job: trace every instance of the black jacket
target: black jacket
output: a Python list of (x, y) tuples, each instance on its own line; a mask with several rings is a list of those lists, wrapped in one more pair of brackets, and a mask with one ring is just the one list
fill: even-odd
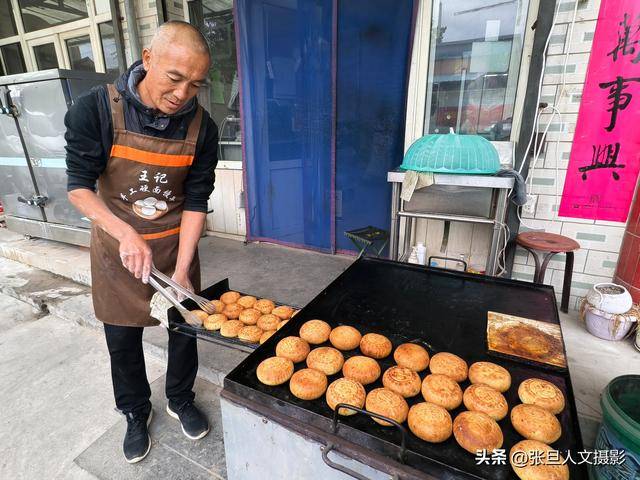
[[(105, 169), (113, 141), (112, 121), (107, 90), (106, 86), (99, 86), (77, 99), (65, 116), (66, 135), (66, 157), (68, 181), (67, 191), (83, 188), (95, 191), (97, 179)], [(141, 64), (137, 62), (116, 81), (116, 87), (123, 97), (126, 129), (130, 131), (160, 138), (184, 139), (190, 122), (196, 111), (195, 101), (174, 115), (167, 116), (147, 107), (138, 100), (128, 87), (128, 81), (132, 71)], [(207, 212), (207, 201), (213, 190), (217, 162), (218, 128), (205, 110), (197, 142), (194, 161), (185, 180), (185, 210)]]

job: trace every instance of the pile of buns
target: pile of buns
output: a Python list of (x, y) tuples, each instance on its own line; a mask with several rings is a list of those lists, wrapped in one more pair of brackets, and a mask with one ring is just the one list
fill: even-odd
[[(511, 374), (503, 367), (491, 362), (476, 362), (469, 366), (466, 361), (453, 353), (440, 352), (431, 357), (425, 348), (415, 343), (404, 343), (395, 348), (389, 338), (376, 333), (361, 334), (354, 326), (343, 325), (333, 328), (323, 320), (309, 320), (302, 325), (297, 336), (282, 338), (275, 347), (275, 356), (265, 360), (257, 367), (257, 378), (264, 384), (274, 386), (289, 383), (289, 391), (301, 400), (314, 400), (325, 396), (326, 404), (334, 411), (340, 403), (366, 410), (401, 424), (406, 421), (411, 432), (423, 441), (434, 443), (444, 442), (452, 436), (462, 448), (474, 455), (480, 450), (491, 452), (502, 447), (504, 438), (499, 422), (509, 415), (509, 406), (503, 394), (511, 388)], [(541, 379), (531, 378), (523, 381), (518, 388), (518, 395), (522, 403), (511, 410), (510, 420), (515, 430), (525, 438), (512, 447), (509, 456), (514, 472), (522, 479), (569, 479), (568, 467), (562, 462), (551, 462), (550, 452), (558, 453), (549, 446), (561, 437), (561, 426), (555, 415), (563, 411), (565, 402), (562, 392), (554, 384)], [(396, 365), (383, 371), (378, 361), (392, 355)], [(522, 453), (515, 453), (520, 462), (512, 461), (515, 452), (524, 452), (535, 461), (521, 466)], [(358, 411), (344, 406), (337, 411), (341, 415), (353, 415)], [(381, 426), (391, 426), (389, 422), (377, 416), (370, 417)], [(467, 409), (452, 417), (451, 412), (462, 405)], [(381, 379), (382, 388), (365, 389)], [(306, 367), (295, 371), (295, 365), (306, 361)], [(328, 377), (342, 373), (340, 377), (330, 382)], [(469, 385), (463, 390), (459, 384), (468, 380)], [(421, 394), (420, 402), (414, 401)], [(412, 399), (410, 408), (407, 399)]]
[(217, 300), (213, 300), (209, 303), (214, 307), (216, 313), (210, 315), (202, 310), (193, 310), (191, 311), (201, 319), (204, 329), (212, 331), (219, 331), (223, 337), (232, 338), (237, 338), (248, 343), (262, 344), (278, 329), (288, 322), (297, 312), (289, 306), (278, 306), (270, 299), (258, 299), (252, 296), (243, 296), (239, 293), (234, 291), (227, 291)]

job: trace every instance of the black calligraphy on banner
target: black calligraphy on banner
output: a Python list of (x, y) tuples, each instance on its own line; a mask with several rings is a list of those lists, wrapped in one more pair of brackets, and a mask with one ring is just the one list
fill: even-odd
[(633, 97), (632, 94), (624, 91), (629, 87), (630, 82), (640, 82), (640, 77), (626, 78), (617, 75), (616, 80), (609, 82), (604, 82), (599, 84), (601, 89), (610, 89), (607, 99), (610, 101), (610, 105), (607, 111), (611, 113), (610, 122), (608, 126), (604, 129), (610, 132), (614, 130), (616, 126), (619, 112), (626, 109), (629, 105)]
[(635, 26), (631, 24), (631, 15), (625, 12), (623, 19), (619, 24), (621, 28), (618, 30), (618, 39), (615, 48), (608, 53), (607, 56), (612, 56), (614, 62), (616, 62), (620, 56), (634, 55), (638, 50), (638, 54), (630, 61), (637, 64), (640, 60), (640, 49), (635, 48), (639, 44), (638, 37), (640, 30), (640, 23), (636, 24)]
[(592, 146), (593, 152), (590, 165), (581, 167), (579, 169), (582, 174), (582, 179), (583, 181), (587, 179), (587, 172), (596, 169), (611, 169), (612, 176), (616, 181), (620, 179), (619, 174), (614, 170), (626, 167), (625, 165), (619, 164), (617, 162), (621, 147), (621, 143), (617, 142), (615, 144), (595, 145)]

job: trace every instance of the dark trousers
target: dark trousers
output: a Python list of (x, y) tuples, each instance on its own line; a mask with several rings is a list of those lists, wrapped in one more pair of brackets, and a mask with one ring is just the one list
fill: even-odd
[[(147, 379), (143, 351), (142, 339), (144, 327), (132, 327), (104, 324), (104, 328), (108, 350), (110, 355), (112, 379), (116, 406), (123, 413), (147, 411), (151, 408), (150, 398), (151, 394), (150, 387)], [(193, 388), (198, 368), (197, 339), (168, 330), (168, 359), (165, 391), (168, 399), (178, 404), (195, 399)]]

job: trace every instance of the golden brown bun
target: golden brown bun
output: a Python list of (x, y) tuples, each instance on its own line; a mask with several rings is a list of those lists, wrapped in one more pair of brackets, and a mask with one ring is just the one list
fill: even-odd
[[(364, 407), (366, 396), (366, 392), (362, 384), (350, 379), (344, 378), (339, 378), (330, 384), (327, 389), (326, 398), (326, 402), (333, 411), (340, 402), (360, 408)], [(340, 408), (338, 414), (348, 416), (358, 412), (344, 408)]]
[(478, 450), (485, 450), (490, 454), (493, 450), (501, 448), (503, 441), (503, 434), (497, 422), (484, 413), (480, 412), (464, 411), (459, 414), (453, 421), (453, 431), (455, 439), (462, 448), (475, 455)]
[(331, 331), (329, 339), (332, 345), (336, 348), (343, 351), (352, 350), (358, 347), (362, 337), (359, 331), (353, 327), (349, 326), (338, 326)]
[(290, 319), (293, 313), (293, 309), (291, 307), (287, 306), (276, 306), (270, 313), (278, 317), (282, 320), (285, 320)]
[(452, 433), (452, 420), (448, 411), (442, 407), (428, 402), (422, 402), (412, 406), (409, 411), (407, 420), (409, 428), (415, 436), (423, 440), (433, 443), (439, 443), (448, 439)]
[(340, 371), (344, 363), (344, 357), (340, 351), (331, 347), (318, 347), (311, 351), (307, 357), (306, 362), (308, 367), (321, 371), (326, 375), (333, 375)]
[(261, 345), (267, 341), (275, 332), (275, 330), (269, 330), (267, 331), (263, 331), (263, 332), (259, 340), (259, 344)]
[(431, 358), (429, 366), (431, 373), (447, 375), (448, 376), (457, 382), (462, 382), (467, 379), (468, 370), (467, 363), (460, 357), (454, 354), (446, 352), (441, 352), (436, 354)]
[(227, 316), (230, 319), (238, 319), (240, 314), (243, 310), (243, 309), (239, 304), (235, 303), (231, 304), (227, 304), (223, 312), (223, 314)]
[(252, 308), (253, 308), (259, 311), (263, 314), (270, 314), (275, 307), (275, 305), (273, 301), (266, 299), (261, 299), (256, 302)]
[(381, 369), (377, 361), (371, 358), (363, 356), (353, 356), (345, 361), (342, 370), (344, 377), (352, 379), (364, 385), (367, 385), (376, 381), (379, 377), (381, 373)]
[(219, 330), (224, 322), (225, 323), (229, 319), (225, 315), (220, 313), (216, 313), (207, 317), (204, 322), (204, 328), (208, 330)]
[(202, 310), (201, 310), (198, 309), (190, 311), (203, 323), (208, 318), (209, 314), (208, 314)]
[(468, 410), (482, 412), (486, 414), (496, 421), (503, 419), (508, 414), (508, 403), (501, 393), (485, 385), (479, 384), (471, 384), (465, 391), (463, 397), (464, 404)]
[(290, 320), (281, 320), (278, 324), (276, 328), (276, 330), (279, 330), (286, 325), (289, 321)]
[(223, 301), (217, 300), (212, 300), (208, 302), (210, 303), (209, 304), (215, 308), (215, 313), (222, 313), (226, 305)]
[[(403, 423), (407, 417), (409, 409), (407, 402), (402, 396), (386, 388), (377, 388), (368, 393), (366, 400), (366, 410), (383, 415), (399, 423)], [(372, 417), (375, 422), (384, 426), (393, 426), (389, 422)]]
[(400, 395), (405, 398), (409, 398), (415, 396), (421, 392), (421, 379), (415, 371), (404, 367), (397, 366), (393, 366), (386, 370), (382, 378), (382, 382), (384, 387)]
[(241, 321), (247, 325), (256, 325), (259, 318), (263, 315), (258, 311), (252, 308), (248, 308), (240, 312), (239, 319)]
[(548, 444), (553, 443), (559, 439), (562, 432), (561, 425), (555, 415), (548, 411), (535, 405), (525, 404), (520, 404), (511, 409), (511, 422), (515, 430), (521, 435), (530, 440), (536, 440)]
[[(562, 456), (549, 446), (543, 443), (533, 440), (522, 440), (514, 445), (511, 449), (509, 455), (509, 460), (512, 467), (517, 476), (523, 480), (569, 480), (569, 469)], [(550, 455), (550, 451), (555, 453)]]
[(327, 388), (327, 376), (323, 373), (317, 370), (308, 368), (297, 371), (292, 376), (289, 385), (291, 393), (298, 398), (305, 400), (312, 400), (321, 397), (325, 392)]
[(264, 331), (258, 327), (254, 325), (247, 325), (240, 329), (238, 336), (239, 339), (250, 343), (258, 343)]
[(522, 382), (518, 389), (518, 395), (522, 403), (533, 404), (545, 409), (554, 414), (559, 414), (564, 408), (565, 404), (565, 400), (564, 396), (558, 387), (547, 381), (536, 378), (531, 378)]
[(482, 362), (476, 362), (471, 365), (468, 372), (469, 380), (474, 384), (484, 384), (500, 392), (505, 392), (510, 388), (511, 382), (511, 377), (508, 371), (504, 368), (494, 363), (480, 361)]
[(370, 333), (363, 336), (360, 342), (360, 349), (363, 354), (372, 358), (381, 359), (386, 357), (392, 352), (392, 343), (388, 338), (382, 335), (374, 333)]
[(394, 359), (398, 365), (412, 370), (416, 372), (420, 372), (426, 369), (429, 363), (429, 354), (422, 346), (411, 343), (405, 343), (396, 348), (394, 355)]
[(463, 395), (461, 388), (454, 380), (447, 376), (439, 374), (430, 374), (425, 377), (422, 383), (421, 390), (423, 397), (426, 401), (443, 407), (448, 410), (452, 410), (456, 408), (462, 403)]
[(229, 320), (221, 324), (220, 330), (220, 334), (225, 337), (230, 337), (228, 338), (236, 337), (240, 331), (245, 325), (241, 321), (237, 320)]
[(272, 386), (280, 385), (288, 381), (292, 376), (294, 369), (293, 361), (279, 357), (271, 357), (262, 361), (257, 368), (257, 378), (261, 383)]
[(256, 297), (252, 296), (243, 296), (238, 299), (236, 303), (237, 303), (246, 309), (253, 308), (253, 307), (257, 300)]
[(264, 330), (276, 330), (277, 326), (280, 321), (275, 315), (268, 314), (264, 314), (259, 317), (257, 321), (257, 325)]
[(322, 344), (328, 340), (331, 332), (331, 327), (327, 322), (317, 319), (306, 321), (300, 328), (300, 337), (304, 339), (311, 344)]
[(221, 295), (220, 300), (221, 301), (226, 304), (233, 304), (237, 302), (237, 300), (242, 296), (237, 292), (233, 291), (229, 291)]
[(297, 363), (305, 360), (310, 350), (309, 344), (304, 340), (298, 337), (290, 336), (279, 341), (276, 347), (276, 355), (280, 357), (288, 358), (295, 363)]

